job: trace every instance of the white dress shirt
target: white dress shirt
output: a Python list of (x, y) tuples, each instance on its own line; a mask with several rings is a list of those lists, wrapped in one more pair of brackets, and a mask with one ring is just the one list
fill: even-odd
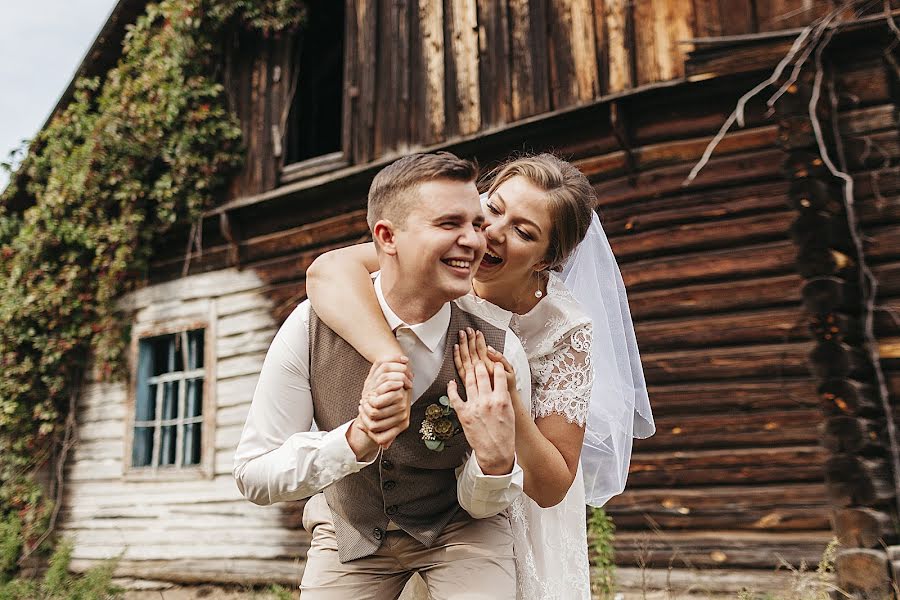
[[(309, 332), (310, 304), (305, 300), (292, 312), (275, 337), (266, 356), (244, 428), (235, 455), (233, 473), (241, 493), (252, 502), (261, 505), (310, 497), (341, 478), (360, 470), (375, 461), (359, 462), (346, 440), (346, 432), (352, 420), (329, 432), (314, 431), (313, 408), (310, 386)], [(381, 288), (381, 279), (377, 275), (374, 282), (377, 297), (385, 317), (409, 359), (414, 378), (413, 397), (418, 398), (436, 377), (444, 358), (443, 351), (448, 332), (451, 308), (447, 303), (430, 320), (414, 325), (405, 324), (388, 305)], [(474, 518), (483, 518), (495, 515), (505, 509), (522, 491), (523, 473), (517, 462), (509, 475), (485, 476), (472, 452), (466, 463), (457, 470), (459, 504)], [(523, 398), (530, 398), (530, 373), (526, 356), (519, 340), (507, 327), (510, 314), (490, 305), (491, 310), (480, 311), (476, 305), (467, 302), (466, 310), (507, 331), (504, 354), (516, 371), (517, 387)]]

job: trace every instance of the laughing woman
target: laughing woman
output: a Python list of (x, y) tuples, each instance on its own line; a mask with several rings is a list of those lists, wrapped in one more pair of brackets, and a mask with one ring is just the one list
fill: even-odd
[[(597, 199), (589, 182), (573, 165), (548, 154), (515, 158), (498, 168), (483, 198), (487, 252), (476, 273), (472, 293), (457, 302), (478, 303), (506, 321), (523, 342), (531, 370), (533, 398), (513, 398), (516, 409), (516, 454), (524, 473), (524, 495), (515, 501), (510, 509), (520, 600), (591, 598), (586, 540), (585, 503), (599, 506), (624, 489), (633, 438), (652, 435), (654, 427), (627, 301), (619, 270), (593, 208)], [(403, 353), (385, 321), (371, 283), (370, 272), (378, 267), (371, 243), (330, 252), (318, 259), (307, 272), (307, 292), (319, 317), (370, 361)], [(480, 360), (500, 360), (477, 331), (460, 332), (456, 366), (463, 372)]]

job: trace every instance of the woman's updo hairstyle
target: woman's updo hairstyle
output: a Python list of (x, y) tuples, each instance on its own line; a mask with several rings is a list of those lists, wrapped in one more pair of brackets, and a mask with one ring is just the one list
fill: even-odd
[(591, 223), (592, 212), (597, 200), (594, 190), (587, 178), (574, 165), (548, 153), (514, 157), (487, 174), (490, 182), (487, 192), (491, 196), (500, 185), (514, 177), (521, 176), (546, 193), (546, 197), (551, 206), (552, 224), (550, 239), (546, 260), (549, 270), (560, 271), (570, 255), (585, 236)]

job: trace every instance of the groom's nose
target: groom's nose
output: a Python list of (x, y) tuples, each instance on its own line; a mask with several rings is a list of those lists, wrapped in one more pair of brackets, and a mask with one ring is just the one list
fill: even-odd
[(459, 239), (460, 245), (476, 248), (485, 245), (485, 236), (482, 230), (471, 229), (461, 235)]

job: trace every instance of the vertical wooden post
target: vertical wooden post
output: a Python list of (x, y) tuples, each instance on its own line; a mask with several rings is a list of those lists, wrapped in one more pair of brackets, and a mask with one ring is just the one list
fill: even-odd
[[(821, 406), (826, 418), (822, 433), (823, 444), (829, 452), (825, 474), (827, 495), (832, 507), (833, 528), (840, 543), (836, 564), (839, 586), (856, 599), (893, 598), (890, 563), (885, 547), (896, 542), (893, 475), (885, 431), (886, 417), (876, 395), (872, 366), (863, 348), (861, 329), (866, 309), (858, 283), (858, 265), (840, 180), (832, 175), (821, 157), (808, 107), (813, 88), (810, 79), (801, 77), (775, 105), (779, 126), (779, 143), (786, 153), (785, 174), (791, 183), (790, 201), (797, 215), (790, 232), (797, 247), (797, 268), (804, 280), (802, 296), (817, 344), (809, 356), (810, 368), (818, 380)], [(816, 113), (829, 146), (833, 145), (830, 110), (821, 102)]]

